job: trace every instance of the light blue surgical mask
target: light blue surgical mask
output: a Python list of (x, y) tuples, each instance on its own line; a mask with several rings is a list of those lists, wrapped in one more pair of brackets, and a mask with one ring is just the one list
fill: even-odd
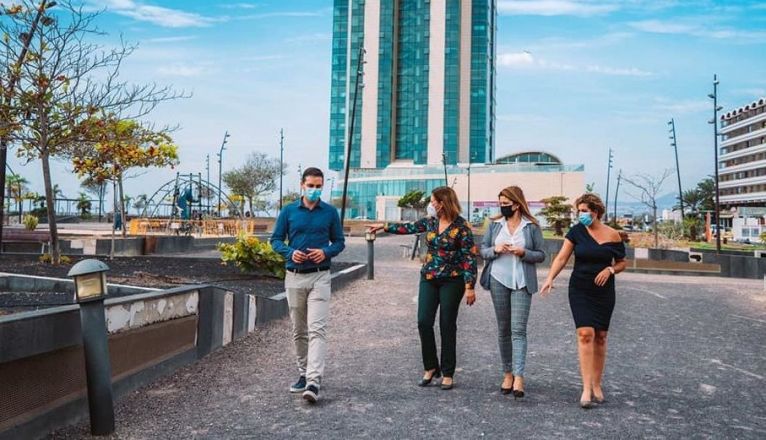
[(319, 200), (321, 196), (322, 192), (322, 188), (306, 188), (305, 193), (307, 199), (311, 202), (315, 202)]
[(579, 213), (579, 214), (578, 218), (580, 223), (582, 223), (585, 227), (589, 226), (593, 223), (593, 219), (591, 213)]

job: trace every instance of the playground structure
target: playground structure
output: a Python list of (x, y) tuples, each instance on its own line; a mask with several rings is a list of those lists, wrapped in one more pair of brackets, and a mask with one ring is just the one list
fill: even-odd
[[(218, 186), (202, 177), (201, 173), (196, 174), (185, 174), (177, 173), (176, 178), (163, 184), (146, 201), (140, 216), (131, 220), (127, 233), (133, 235), (160, 234), (191, 235), (236, 235), (243, 232), (248, 234), (266, 230), (266, 224), (250, 219), (245, 219), (241, 210), (235, 201)], [(213, 204), (217, 196), (219, 203)]]

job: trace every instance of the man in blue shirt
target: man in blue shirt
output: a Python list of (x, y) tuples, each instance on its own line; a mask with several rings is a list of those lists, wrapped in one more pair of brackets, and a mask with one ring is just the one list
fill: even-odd
[(300, 182), (305, 194), (299, 200), (284, 207), (278, 217), (270, 242), (273, 249), (286, 259), (286, 269), (285, 286), (293, 329), (293, 338), (296, 350), (299, 379), (289, 390), (294, 393), (303, 392), (303, 398), (312, 404), (318, 400), (319, 388), (325, 364), (326, 344), (326, 327), (328, 319), (331, 291), (330, 260), (341, 252), (345, 246), (339, 215), (334, 207), (320, 200), (324, 179), (322, 171), (311, 166), (304, 171)]

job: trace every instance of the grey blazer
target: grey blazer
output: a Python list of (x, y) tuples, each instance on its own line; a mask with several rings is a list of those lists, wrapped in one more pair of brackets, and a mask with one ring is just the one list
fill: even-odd
[[(533, 223), (528, 223), (523, 230), (526, 245), (525, 254), (521, 259), (523, 267), (527, 291), (531, 294), (538, 292), (538, 287), (536, 269), (536, 264), (545, 261), (545, 254), (543, 250), (543, 238), (541, 230), (539, 226)], [(497, 255), (494, 250), (494, 242), (500, 231), (504, 223), (496, 222), (492, 222), (483, 237), (480, 253), (485, 262), (480, 279), (480, 284), (485, 289), (490, 290), (491, 265), (497, 257)]]

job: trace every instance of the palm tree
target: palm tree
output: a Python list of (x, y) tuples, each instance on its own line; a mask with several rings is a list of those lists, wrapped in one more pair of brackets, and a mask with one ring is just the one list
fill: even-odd
[(78, 201), (76, 206), (80, 214), (81, 218), (89, 217), (90, 211), (92, 205), (87, 194), (80, 191)]
[(143, 210), (146, 206), (147, 201), (148, 197), (146, 194), (140, 194), (136, 199), (133, 205), (133, 206), (137, 211), (139, 215), (140, 215), (142, 208)]
[(22, 203), (24, 199), (23, 196), (27, 189), (28, 180), (25, 178), (17, 174), (13, 174), (6, 177), (6, 188), (8, 188), (8, 197), (16, 202), (19, 213), (19, 220), (21, 223), (23, 208)]
[(54, 206), (54, 212), (58, 212), (58, 203), (59, 199), (66, 198), (66, 197), (63, 193), (58, 184), (54, 184), (53, 186)]
[[(686, 208), (688, 208), (688, 214), (694, 216), (699, 212), (700, 206), (703, 201), (703, 196), (701, 192), (697, 189), (690, 189), (683, 192), (683, 203)], [(675, 205), (674, 209), (680, 208), (679, 205)]]

